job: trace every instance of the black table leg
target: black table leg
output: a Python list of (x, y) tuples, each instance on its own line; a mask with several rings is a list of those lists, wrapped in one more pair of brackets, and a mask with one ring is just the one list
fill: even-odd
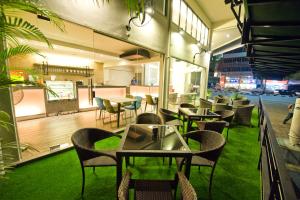
[(122, 156), (117, 153), (116, 155), (117, 159), (117, 165), (116, 169), (117, 169), (116, 176), (116, 180), (117, 186), (116, 184), (117, 196), (118, 194), (118, 189), (122, 179)]
[(186, 163), (185, 170), (185, 175), (187, 178), (188, 180), (190, 176), (190, 171), (191, 165), (192, 155), (190, 155), (186, 157), (186, 160), (185, 165)]
[(121, 105), (122, 104), (118, 103), (118, 107), (117, 120), (117, 126), (119, 129), (120, 119), (120, 113)]
[(135, 114), (137, 118), (137, 113), (136, 102), (134, 104)]
[(187, 124), (187, 131), (188, 133), (191, 129), (191, 124), (192, 124), (190, 119), (188, 117)]

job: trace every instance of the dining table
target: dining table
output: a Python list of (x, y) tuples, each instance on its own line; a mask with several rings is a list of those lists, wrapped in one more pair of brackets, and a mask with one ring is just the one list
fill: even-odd
[(125, 158), (127, 163), (129, 162), (129, 157), (180, 157), (185, 159), (185, 174), (187, 178), (189, 178), (191, 165), (192, 153), (187, 144), (175, 126), (171, 125), (140, 124), (131, 124), (126, 127), (124, 134), (121, 141), (119, 149), (116, 151), (117, 163), (117, 189), (121, 183), (122, 177), (122, 168), (123, 158)]
[[(108, 100), (113, 103), (116, 103), (117, 105), (117, 126), (119, 129), (120, 125), (120, 117), (121, 105), (125, 103), (127, 103), (136, 102), (137, 100), (133, 98), (121, 97), (100, 97), (103, 99)], [(135, 105), (134, 103), (135, 109), (135, 114), (137, 115), (136, 103)]]
[(201, 121), (205, 119), (209, 119), (218, 118), (222, 117), (219, 114), (215, 113), (208, 108), (182, 108), (181, 106), (178, 110), (179, 117), (182, 116), (183, 116), (184, 123), (187, 118), (187, 132), (191, 131), (193, 121)]

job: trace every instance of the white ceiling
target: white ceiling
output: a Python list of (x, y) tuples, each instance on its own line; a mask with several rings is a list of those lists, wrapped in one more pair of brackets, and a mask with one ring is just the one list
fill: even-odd
[(197, 0), (197, 1), (199, 5), (205, 13), (209, 19), (212, 23), (218, 23), (216, 22), (226, 21), (230, 20), (234, 18), (234, 16), (230, 9), (230, 7), (229, 5), (225, 5), (224, 0)]

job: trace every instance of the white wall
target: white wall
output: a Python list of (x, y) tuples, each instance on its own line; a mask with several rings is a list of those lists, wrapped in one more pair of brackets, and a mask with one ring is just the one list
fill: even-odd
[(115, 67), (105, 67), (104, 70), (104, 84), (106, 85), (125, 86), (129, 86), (133, 77), (134, 77), (134, 67), (130, 66), (117, 66)]

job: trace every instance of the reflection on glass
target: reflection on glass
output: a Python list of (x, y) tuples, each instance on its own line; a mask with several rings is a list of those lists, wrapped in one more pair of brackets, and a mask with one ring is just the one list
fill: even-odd
[(208, 45), (208, 28), (205, 28), (205, 40), (204, 38), (205, 42), (205, 45)]
[(180, 18), (180, 27), (184, 30), (186, 30), (186, 26), (187, 12), (187, 8), (186, 4), (182, 1), (181, 3)]
[(176, 131), (174, 126), (155, 125), (139, 124), (135, 124), (130, 126), (129, 130), (124, 143), (123, 150), (162, 150), (166, 151), (171, 150), (185, 151), (187, 150), (182, 142), (179, 135)]
[(195, 98), (200, 95), (200, 88), (201, 74), (202, 68), (198, 66), (182, 61), (171, 58), (170, 77), (170, 84), (169, 101), (168, 101), (170, 108), (176, 110), (178, 105), (181, 103), (194, 103)]
[(193, 25), (192, 30), (192, 35), (195, 39), (196, 38), (197, 30), (197, 22), (198, 18), (193, 12), (192, 27)]
[(173, 11), (172, 14), (172, 21), (176, 24), (178, 25), (179, 23), (179, 19), (180, 13), (179, 15), (180, 11), (180, 0), (173, 0), (172, 11)]
[(155, 63), (148, 63), (144, 65), (145, 69), (145, 85), (151, 86), (155, 86), (159, 85), (159, 63), (157, 62)]
[(186, 32), (190, 34), (192, 34), (191, 29), (192, 31), (192, 18), (193, 14), (190, 8), (188, 8), (187, 11), (187, 25)]
[(204, 23), (201, 28), (201, 41), (200, 39), (201, 44), (203, 44), (204, 46), (205, 32), (205, 28)]
[(198, 19), (197, 24), (197, 41), (200, 41), (201, 39), (201, 33), (202, 23), (200, 19)]

